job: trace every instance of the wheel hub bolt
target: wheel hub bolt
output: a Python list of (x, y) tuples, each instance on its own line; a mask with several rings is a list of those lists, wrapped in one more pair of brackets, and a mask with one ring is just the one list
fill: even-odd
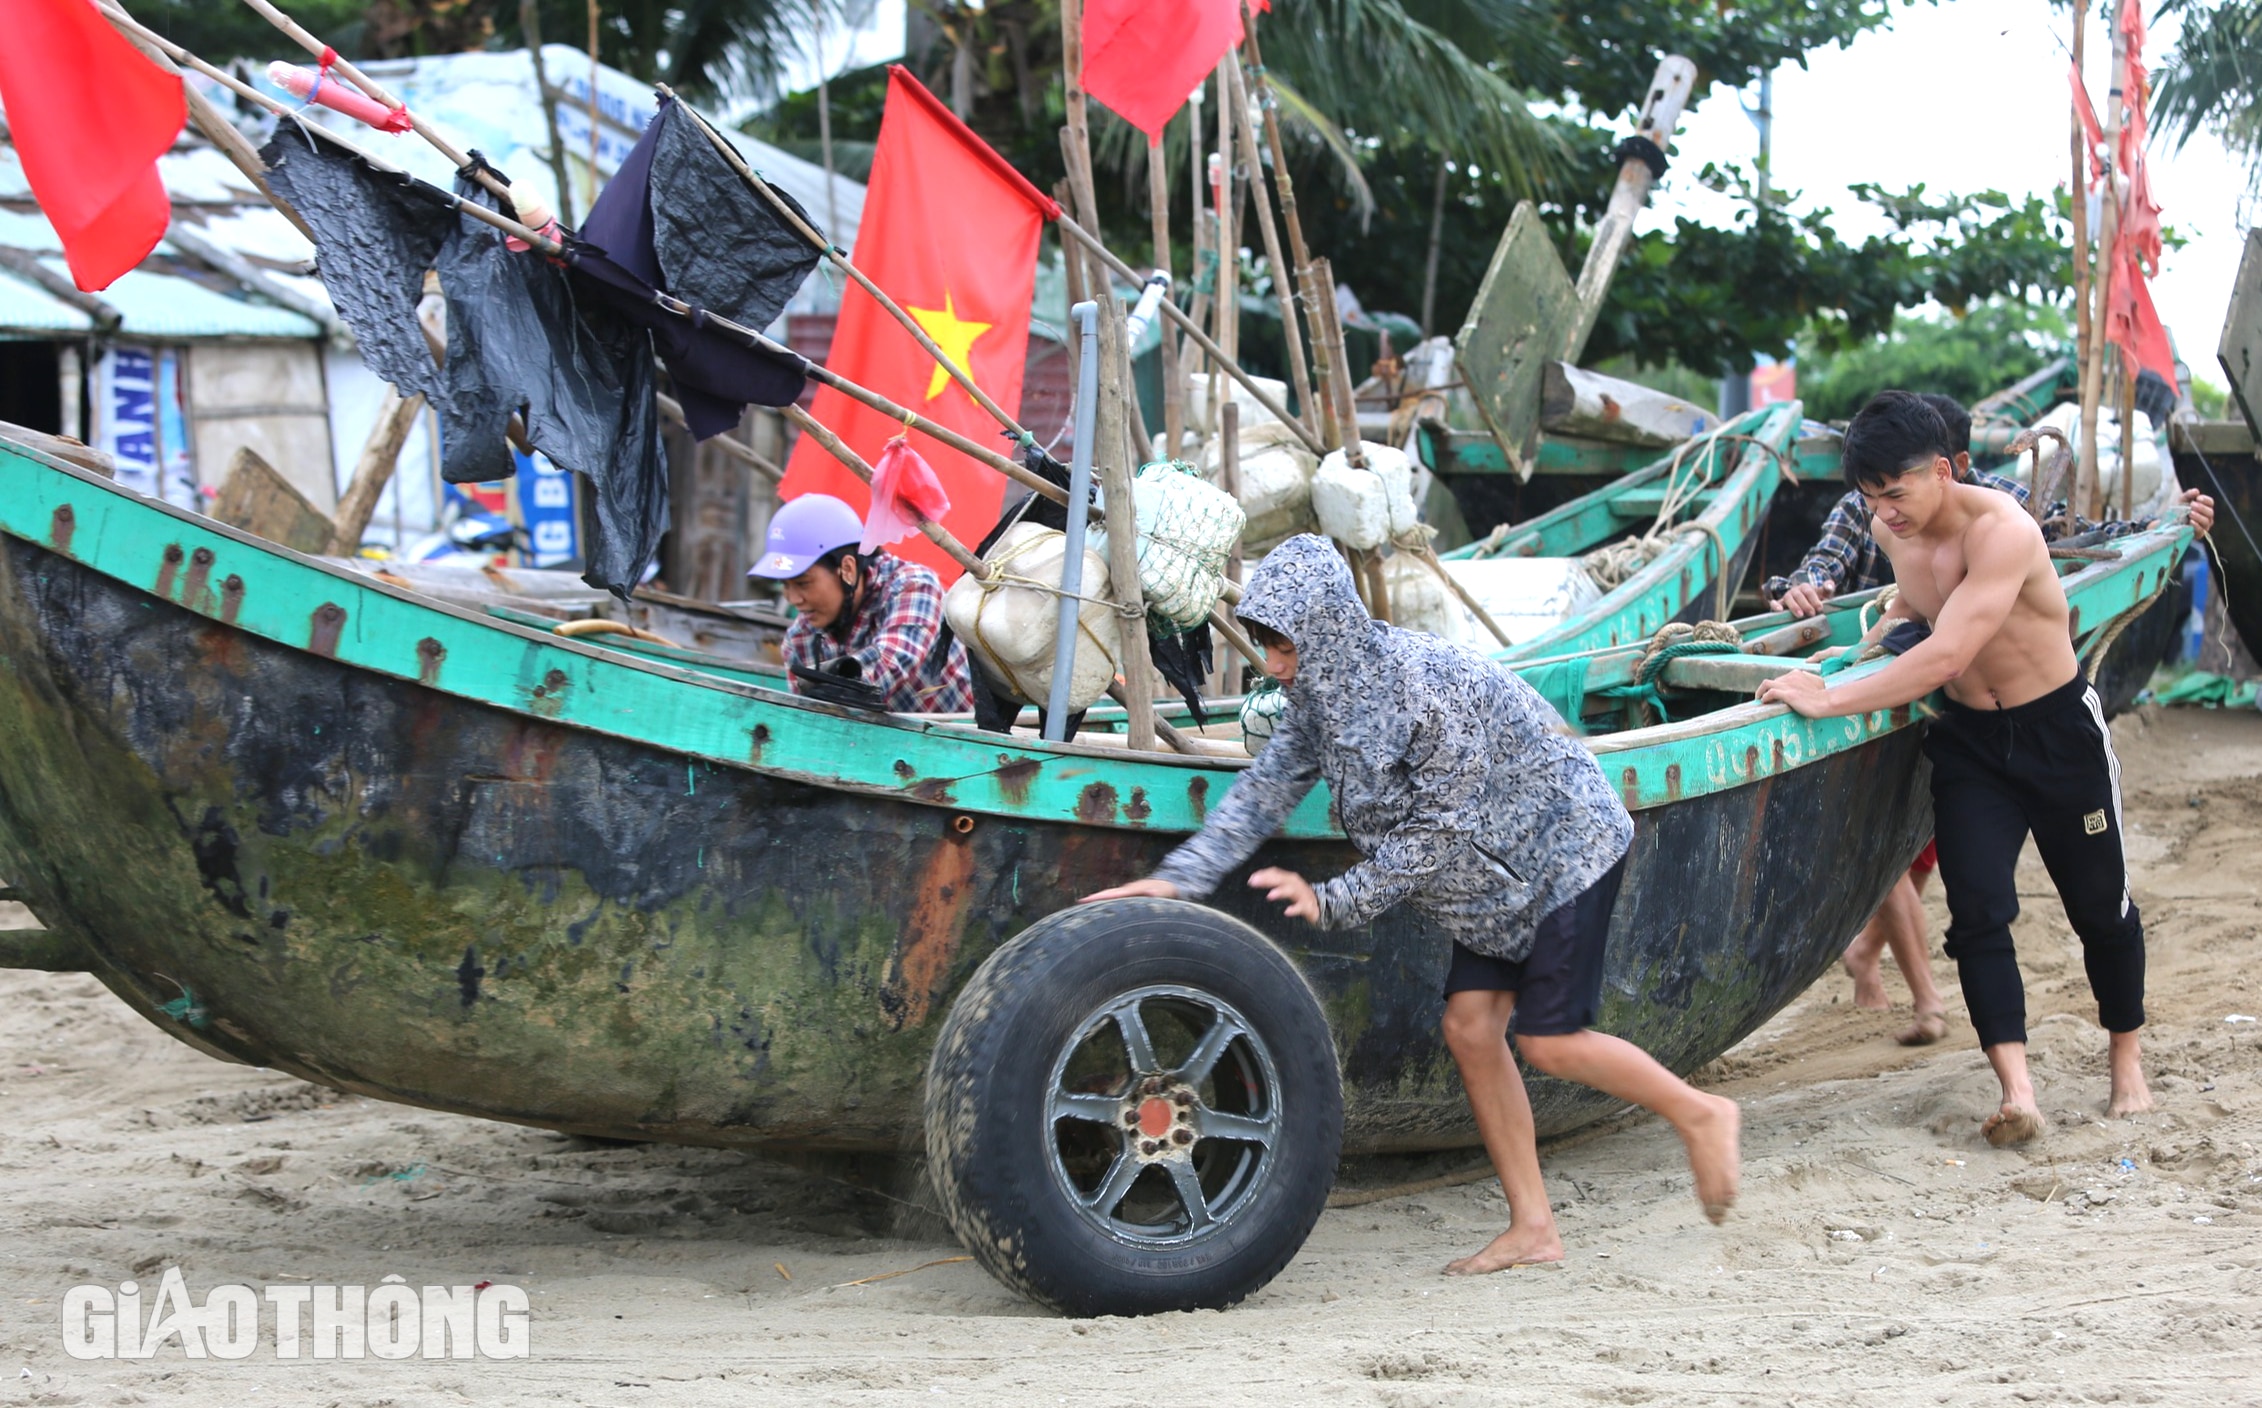
[(1156, 1141), (1152, 1140), (1143, 1140), (1140, 1145), (1141, 1154), (1152, 1155), (1158, 1152), (1162, 1146)]
[(1183, 1128), (1179, 1128), (1171, 1136), (1172, 1142), (1181, 1147), (1191, 1144), (1194, 1136), (1190, 1130)]

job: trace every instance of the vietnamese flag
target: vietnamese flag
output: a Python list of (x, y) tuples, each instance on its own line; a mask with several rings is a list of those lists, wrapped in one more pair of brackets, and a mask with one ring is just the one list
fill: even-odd
[[(854, 255), (856, 265), (913, 317), (940, 348), (1010, 415), (1019, 414), (1040, 229), (1059, 209), (974, 134), (899, 64), (889, 69), (889, 90)], [(827, 365), (829, 369), (977, 442), (1009, 449), (996, 423), (880, 303), (852, 283), (845, 292)], [(914, 430), (912, 444), (938, 474), (951, 505), (943, 524), (969, 546), (984, 537), (997, 518), (1006, 481), (1000, 473)], [(904, 426), (830, 388), (820, 388), (811, 412), (870, 465)], [(780, 492), (786, 499), (813, 492), (832, 494), (865, 512), (870, 496), (864, 483), (806, 435), (796, 444)], [(900, 554), (934, 568), (947, 586), (961, 569), (922, 535), (900, 544)]]
[(166, 233), (172, 211), (155, 163), (172, 145), (186, 121), (186, 101), (180, 75), (157, 68), (98, 14), (90, 0), (10, 0), (5, 9), (7, 32), (0, 44), (0, 98), (32, 195), (58, 234), (77, 287), (88, 292), (102, 290), (139, 263)]
[(1166, 124), (1225, 55), (1243, 40), (1241, 0), (1087, 0), (1083, 8), (1083, 87), (1093, 97), (1158, 141)]

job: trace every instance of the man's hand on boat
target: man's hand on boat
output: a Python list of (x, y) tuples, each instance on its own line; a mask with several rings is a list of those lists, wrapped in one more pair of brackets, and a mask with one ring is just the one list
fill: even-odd
[(1804, 670), (1797, 670), (1763, 681), (1755, 695), (1759, 703), (1782, 703), (1805, 718), (1828, 717), (1834, 711), (1828, 698), (1828, 687), (1820, 675)]
[(1805, 618), (1821, 613), (1829, 597), (1810, 583), (1801, 582), (1793, 586), (1778, 600), (1770, 603), (1770, 608), (1776, 610), (1787, 610), (1796, 618)]
[(2179, 495), (2175, 503), (2185, 509), (2190, 523), (2196, 535), (2203, 537), (2209, 535), (2214, 519), (2214, 500), (2196, 489), (2185, 489)]
[[(1248, 882), (1251, 888), (1264, 890), (1268, 899), (1285, 904), (1285, 917), (1304, 919), (1317, 924), (1320, 916), (1318, 901), (1312, 885), (1302, 876), (1285, 868), (1270, 867), (1252, 873)], [(1139, 897), (1179, 899), (1178, 886), (1158, 877), (1148, 877), (1083, 896), (1080, 903)]]

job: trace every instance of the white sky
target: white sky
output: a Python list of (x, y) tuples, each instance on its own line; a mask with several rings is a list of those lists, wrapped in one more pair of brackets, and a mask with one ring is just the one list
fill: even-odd
[[(1848, 183), (1872, 182), (1897, 192), (1921, 181), (1934, 193), (2000, 190), (2016, 198), (2061, 187), (2068, 179), (2070, 15), (2042, 0), (1950, 0), (1897, 10), (1890, 29), (1870, 32), (1849, 46), (1810, 53), (1807, 68), (1786, 66), (1774, 77), (1773, 173), (1777, 190), (1802, 192), (1801, 208), (1831, 207), (1840, 236), (1854, 242), (1885, 229), (1884, 219), (1848, 193)], [(2214, 354), (2246, 233), (2236, 220), (2243, 173), (2212, 135), (2200, 134), (2178, 153), (2155, 140), (2150, 154), (2152, 185), (2166, 224), (2192, 242), (2167, 254), (2151, 292), (2194, 375), (2221, 385)], [(1756, 95), (1717, 88), (1685, 118), (1668, 180), (1654, 198), (1644, 227), (1680, 216), (1719, 222), (1727, 203), (1687, 179), (1707, 161), (1752, 163), (1757, 147), (1756, 129), (1737, 104)], [(2103, 109), (2110, 38), (2093, 0), (2085, 56), (2093, 102)], [(2145, 51), (2155, 72), (2174, 38), (2174, 24), (2156, 22)]]

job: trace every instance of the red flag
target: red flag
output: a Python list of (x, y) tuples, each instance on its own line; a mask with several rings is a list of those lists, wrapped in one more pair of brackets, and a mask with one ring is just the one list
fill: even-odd
[(2068, 72), (2072, 88), (2075, 113), (2084, 126), (2090, 178), (2093, 181), (2102, 174), (2103, 168), (2099, 150), (2104, 140), (2104, 134), (2078, 67), (2071, 67)]
[(61, 239), (74, 280), (83, 291), (101, 291), (140, 262), (165, 234), (171, 209), (155, 163), (181, 132), (187, 113), (181, 78), (156, 67), (103, 19), (88, 0), (14, 0), (7, 8), (7, 36), (0, 44), (0, 96), (27, 180), (36, 200)]
[(909, 445), (907, 438), (899, 435), (887, 442), (874, 466), (870, 505), (865, 516), (865, 531), (858, 550), (867, 554), (919, 533), (920, 520), (940, 522), (946, 518), (951, 504), (938, 475)]
[(1193, 89), (1243, 37), (1239, 0), (1087, 0), (1083, 14), (1083, 85), (1088, 93), (1153, 138), (1159, 138), (1170, 117), (1184, 105)]
[[(999, 406), (1018, 415), (1040, 227), (1059, 210), (899, 65), (890, 67), (889, 91), (854, 255), (856, 261)], [(997, 425), (890, 314), (857, 286), (845, 293), (828, 362), (830, 369), (978, 442), (1006, 447)], [(942, 523), (967, 545), (979, 541), (993, 525), (1003, 498), (1003, 475), (927, 436), (919, 451), (937, 472), (951, 506)], [(820, 389), (811, 411), (869, 464), (904, 427), (831, 388)], [(870, 500), (866, 486), (808, 436), (797, 442), (781, 492), (787, 499), (811, 492), (833, 494), (862, 509)], [(905, 542), (902, 555), (934, 567), (947, 585), (961, 573), (959, 567), (922, 536)]]

